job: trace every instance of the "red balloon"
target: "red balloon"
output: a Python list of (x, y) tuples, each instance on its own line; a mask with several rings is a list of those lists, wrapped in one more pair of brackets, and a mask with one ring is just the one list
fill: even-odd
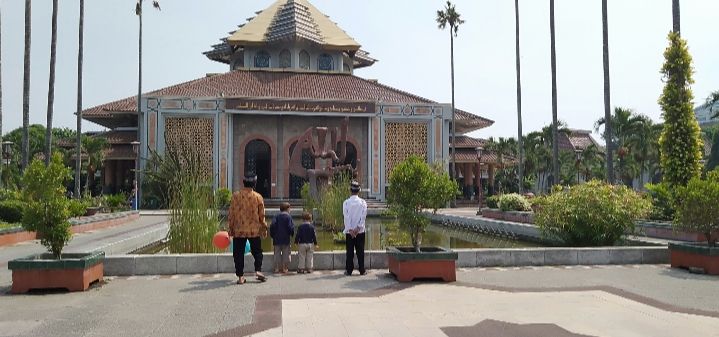
[(215, 234), (212, 241), (214, 246), (218, 248), (223, 250), (227, 248), (230, 244), (231, 242), (229, 234), (227, 231), (220, 231)]

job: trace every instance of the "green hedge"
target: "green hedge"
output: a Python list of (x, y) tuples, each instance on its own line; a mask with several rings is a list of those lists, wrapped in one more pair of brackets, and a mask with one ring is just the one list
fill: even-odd
[(539, 203), (540, 207), (535, 215), (535, 221), (542, 231), (544, 236), (553, 240), (559, 241), (568, 246), (610, 246), (616, 244), (625, 233), (633, 232), (636, 219), (647, 216), (651, 208), (651, 202), (625, 186), (614, 186), (598, 181), (591, 181), (587, 183), (576, 186), (542, 197)]
[(499, 196), (499, 200), (498, 205), (501, 211), (531, 211), (531, 205), (525, 197), (516, 193), (509, 194), (504, 194)]
[(72, 199), (69, 204), (70, 216), (73, 217), (79, 217), (85, 215), (88, 205), (82, 201), (78, 200)]
[(648, 190), (647, 194), (651, 197), (652, 207), (651, 211), (649, 215), (649, 219), (654, 220), (670, 221), (674, 219), (675, 211), (672, 199), (672, 194), (669, 185), (665, 182), (657, 184), (646, 184), (645, 186)]
[(23, 211), (27, 204), (19, 200), (6, 200), (4, 201), (0, 201), (0, 221), (11, 223), (17, 223), (21, 222), (23, 215)]
[(499, 205), (499, 196), (498, 196), (494, 195), (496, 196), (491, 196), (486, 199), (486, 204), (488, 208), (492, 208), (495, 209), (499, 208), (498, 203)]

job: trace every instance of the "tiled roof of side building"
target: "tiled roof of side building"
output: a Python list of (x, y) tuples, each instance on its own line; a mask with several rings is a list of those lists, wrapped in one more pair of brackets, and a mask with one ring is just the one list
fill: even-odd
[(114, 130), (110, 131), (97, 135), (106, 139), (109, 144), (131, 144), (132, 142), (137, 140), (137, 131), (132, 130), (128, 131), (120, 130)]
[[(146, 93), (143, 96), (219, 97), (260, 97), (327, 100), (368, 101), (375, 101), (383, 103), (395, 103), (414, 104), (421, 103), (436, 104), (437, 102), (394, 88), (349, 74), (333, 73), (316, 73), (292, 71), (254, 70), (236, 70), (226, 73), (204, 77)], [(111, 118), (115, 112), (136, 113), (136, 96), (123, 99), (83, 110), (83, 117), (96, 122), (103, 118)], [(480, 129), (492, 125), (493, 121), (456, 108), (456, 119), (462, 122), (469, 131)]]
[[(456, 163), (476, 163), (478, 158), (475, 150), (469, 149), (464, 149), (458, 148), (456, 154)], [(495, 165), (499, 164), (499, 160), (496, 154), (492, 152), (484, 152), (482, 155), (482, 163), (487, 164), (491, 164)], [(517, 160), (512, 156), (504, 155), (502, 165), (510, 166), (516, 164)]]

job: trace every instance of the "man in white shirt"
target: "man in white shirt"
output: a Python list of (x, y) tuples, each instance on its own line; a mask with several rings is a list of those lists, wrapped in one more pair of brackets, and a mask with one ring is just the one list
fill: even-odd
[(367, 213), (367, 205), (365, 201), (358, 196), (361, 189), (359, 182), (353, 181), (350, 186), (350, 190), (352, 194), (343, 204), (344, 226), (344, 232), (346, 239), (346, 268), (345, 275), (350, 277), (354, 268), (354, 250), (357, 254), (358, 268), (361, 276), (366, 274), (364, 262), (365, 228), (365, 221)]

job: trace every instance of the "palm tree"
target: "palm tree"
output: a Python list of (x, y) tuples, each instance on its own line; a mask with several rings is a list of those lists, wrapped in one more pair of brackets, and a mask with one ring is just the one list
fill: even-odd
[(601, 126), (609, 125), (613, 130), (611, 142), (616, 145), (617, 151), (617, 155), (619, 159), (619, 170), (620, 176), (624, 184), (631, 186), (631, 180), (634, 177), (631, 172), (633, 168), (629, 162), (631, 152), (629, 139), (638, 132), (644, 122), (644, 117), (636, 114), (630, 109), (620, 107), (616, 107), (609, 123), (607, 123), (605, 118), (601, 118), (595, 122), (595, 129), (598, 131)]
[[(712, 113), (716, 107), (715, 106), (719, 101), (719, 90), (713, 92), (706, 98), (705, 102), (702, 107), (703, 107), (709, 110), (709, 113)], [(717, 112), (710, 118), (719, 118), (719, 109), (717, 109)]]
[(58, 0), (53, 0), (51, 31), (50, 67), (48, 91), (47, 112), (47, 118), (45, 146), (45, 162), (46, 166), (49, 166), (51, 160), (52, 126), (54, 102), (55, 78), (56, 51), (57, 33), (58, 2)]
[(84, 24), (84, 0), (80, 0), (79, 3), (80, 7), (79, 12), (79, 33), (78, 56), (77, 96), (76, 119), (76, 135), (75, 168), (75, 190), (74, 194), (76, 198), (80, 198), (81, 194), (80, 187), (81, 183), (82, 147), (82, 142), (81, 138), (82, 132), (82, 127), (81, 123), (82, 119), (82, 76), (83, 56), (84, 38), (83, 40)]
[(30, 62), (31, 40), (31, 0), (25, 0), (25, 31), (24, 56), (23, 91), (23, 129), (21, 150), (22, 154), (22, 171), (28, 166), (30, 153), (29, 152), (29, 120), (30, 76)]
[(680, 32), (680, 5), (679, 0), (672, 0), (672, 13), (673, 27), (673, 31), (677, 33), (678, 35)]
[(634, 160), (637, 164), (639, 170), (638, 181), (640, 189), (644, 187), (644, 175), (648, 172), (652, 177), (659, 166), (659, 146), (658, 142), (662, 128), (662, 124), (654, 124), (652, 120), (648, 117), (643, 115), (639, 115), (636, 128), (628, 138), (628, 146), (631, 150)]
[(94, 180), (95, 172), (101, 167), (104, 160), (104, 154), (108, 146), (106, 139), (98, 137), (82, 136), (82, 143), (84, 151), (87, 157), (86, 162), (87, 176), (85, 189), (87, 196), (94, 184)]
[[(607, 0), (602, 0), (602, 15), (603, 37), (603, 64), (604, 86), (604, 120), (611, 120), (610, 86), (609, 63), (608, 40), (608, 19)], [(613, 153), (614, 149), (612, 139), (612, 125), (608, 123), (605, 127), (604, 137), (606, 144), (606, 149), (605, 153), (606, 157), (606, 176), (608, 184), (614, 184), (615, 180), (614, 170)]]
[(515, 35), (516, 65), (517, 87), (517, 99), (518, 131), (518, 166), (519, 194), (523, 193), (524, 170), (523, 169), (524, 157), (522, 129), (521, 102), (521, 92), (520, 59), (520, 42), (519, 19), (519, 13), (518, 0), (515, 0)]
[(442, 10), (437, 11), (436, 21), (439, 29), (445, 29), (449, 24), (450, 40), (451, 64), (451, 74), (452, 116), (452, 127), (451, 134), (452, 138), (451, 151), (451, 164), (452, 168), (450, 171), (450, 176), (454, 179), (455, 173), (455, 141), (456, 137), (455, 112), (454, 72), (454, 57), (453, 44), (454, 37), (456, 37), (459, 26), (465, 22), (465, 21), (460, 18), (460, 13), (457, 12), (454, 5), (448, 0), (443, 12)]
[(556, 72), (555, 28), (554, 11), (554, 0), (550, 0), (550, 42), (551, 64), (552, 92), (552, 129), (553, 133), (552, 150), (552, 169), (555, 184), (557, 183), (557, 179), (560, 175), (559, 155), (558, 136), (558, 132), (557, 101)]

